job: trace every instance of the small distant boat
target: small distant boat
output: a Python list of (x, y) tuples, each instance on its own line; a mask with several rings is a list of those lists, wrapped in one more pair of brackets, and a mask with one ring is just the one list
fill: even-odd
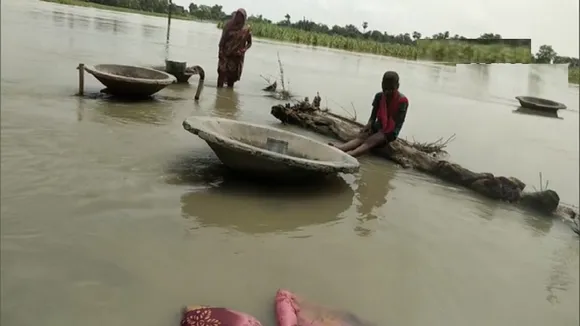
[(521, 107), (532, 110), (548, 112), (555, 113), (559, 110), (563, 110), (567, 108), (564, 104), (557, 102), (541, 98), (528, 96), (518, 96), (514, 97), (519, 101)]
[(330, 175), (338, 173), (353, 173), (358, 171), (360, 166), (358, 160), (336, 148), (308, 137), (266, 126), (220, 118), (202, 117), (190, 117), (183, 122), (184, 129), (205, 140), (221, 161), (231, 169), (258, 175), (280, 178), (291, 178), (321, 175)]
[(100, 64), (98, 65), (85, 67), (84, 69), (91, 74), (106, 87), (106, 92), (112, 95), (124, 97), (148, 97), (158, 92), (175, 81), (175, 77), (165, 72), (145, 67), (111, 64)]

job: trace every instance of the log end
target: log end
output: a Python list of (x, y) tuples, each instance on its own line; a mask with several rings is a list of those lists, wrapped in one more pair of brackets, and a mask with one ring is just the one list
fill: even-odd
[(544, 213), (548, 214), (556, 212), (558, 208), (560, 201), (559, 195), (555, 191), (551, 190), (545, 190), (543, 191), (534, 192), (530, 193), (523, 193), (520, 200), (521, 205), (538, 211)]

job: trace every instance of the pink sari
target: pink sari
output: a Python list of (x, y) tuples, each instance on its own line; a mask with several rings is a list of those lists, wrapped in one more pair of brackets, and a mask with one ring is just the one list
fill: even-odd
[(261, 326), (260, 322), (251, 316), (243, 313), (223, 308), (199, 306), (189, 306), (184, 311), (180, 326)]
[(393, 132), (395, 128), (395, 123), (394, 116), (398, 107), (400, 99), (400, 94), (399, 96), (398, 90), (394, 95), (390, 103), (387, 104), (387, 100), (385, 94), (382, 95), (377, 114), (378, 119), (381, 123), (383, 133), (387, 134)]

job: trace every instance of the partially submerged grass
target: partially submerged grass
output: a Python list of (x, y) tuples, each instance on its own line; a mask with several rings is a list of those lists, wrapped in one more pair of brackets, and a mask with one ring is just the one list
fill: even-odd
[(568, 71), (568, 77), (569, 83), (576, 84), (580, 84), (580, 67), (570, 67)]
[[(140, 10), (121, 7), (110, 6), (96, 3), (79, 0), (40, 0), (42, 1), (56, 3), (60, 4), (77, 6), (94, 8), (119, 12), (139, 14), (148, 16), (163, 17), (167, 17), (167, 13), (162, 13), (152, 12)], [(172, 19), (187, 20), (196, 20), (194, 17), (186, 15), (182, 15), (174, 13), (172, 15)]]
[[(539, 172), (539, 179), (540, 185), (539, 192), (549, 190), (548, 185), (549, 187), (549, 180), (546, 180), (545, 184), (543, 181), (543, 177), (542, 172)], [(537, 192), (539, 190), (534, 186), (531, 187)]]
[(277, 59), (279, 68), (279, 76), (278, 76), (280, 83), (282, 89), (278, 90), (278, 80), (275, 78), (269, 78), (262, 75), (261, 76), (269, 85), (262, 90), (267, 91), (273, 93), (269, 96), (279, 100), (290, 100), (294, 98), (294, 96), (287, 87), (288, 81), (285, 79), (284, 68), (278, 51), (277, 55)]

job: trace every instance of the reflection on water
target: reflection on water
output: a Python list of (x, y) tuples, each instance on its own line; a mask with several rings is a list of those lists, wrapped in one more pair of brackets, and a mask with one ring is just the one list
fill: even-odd
[[(372, 235), (372, 230), (366, 226), (369, 221), (377, 219), (379, 215), (378, 211), (387, 203), (388, 194), (393, 188), (390, 181), (395, 177), (397, 166), (389, 164), (377, 166), (376, 159), (369, 159), (370, 161), (364, 169), (359, 175), (359, 180), (357, 181), (356, 196), (358, 200), (357, 211), (360, 224), (355, 228), (355, 232), (360, 236), (368, 236)], [(388, 212), (385, 217), (385, 209), (380, 211), (385, 218), (389, 218)]]
[(441, 76), (443, 67), (441, 66), (433, 66), (429, 68), (430, 73), (429, 76), (432, 80), (435, 85), (439, 84), (441, 79)]
[[(558, 294), (566, 293), (569, 289), (575, 283), (573, 278), (569, 273), (569, 269), (578, 269), (577, 258), (579, 254), (578, 242), (573, 244), (567, 245), (563, 248), (555, 251), (551, 260), (554, 264), (552, 266), (546, 290), (548, 293), (546, 300), (553, 304), (558, 304), (560, 301)], [(574, 264), (577, 266), (569, 266)]]
[(528, 84), (527, 95), (539, 97), (540, 93), (540, 89), (541, 89), (543, 85), (543, 81), (539, 72), (538, 71), (538, 65), (532, 65), (529, 67), (528, 80)]
[(64, 12), (58, 11), (54, 10), (56, 11), (52, 11), (52, 19), (56, 26), (64, 26), (64, 22), (66, 18)]
[(68, 26), (70, 29), (74, 29), (75, 25), (75, 19), (73, 14), (69, 13), (68, 12), (67, 17)]
[(214, 106), (213, 114), (218, 117), (229, 118), (234, 118), (238, 116), (239, 110), (239, 106), (240, 102), (238, 93), (234, 89), (226, 88), (217, 88)]
[(118, 21), (119, 20), (114, 20), (113, 25), (113, 32), (116, 34), (122, 31), (124, 32), (126, 28), (125, 27), (122, 22)]
[(488, 96), (489, 84), (489, 64), (462, 64), (457, 66), (458, 75), (461, 76), (460, 91), (465, 95), (478, 98), (485, 98)]
[(112, 19), (95, 16), (94, 19), (94, 25), (97, 30), (105, 32), (110, 32), (111, 30), (114, 34), (121, 33), (127, 33), (127, 23), (116, 19)]
[(84, 99), (82, 97), (78, 97), (77, 100), (76, 115), (77, 113), (77, 121), (79, 122), (83, 120), (85, 113), (85, 108), (86, 104)]
[(554, 224), (554, 217), (550, 216), (545, 216), (532, 213), (534, 212), (530, 212), (524, 215), (524, 219), (526, 223), (530, 228), (530, 229), (534, 231), (534, 236), (544, 236), (548, 234), (552, 228)]
[(142, 34), (144, 38), (152, 38), (152, 36), (161, 28), (158, 28), (158, 27), (146, 24), (142, 24)]
[(521, 107), (517, 109), (512, 111), (513, 113), (527, 115), (542, 117), (552, 118), (559, 119), (564, 119), (561, 117), (559, 117), (557, 112), (549, 111), (545, 111), (529, 109)]
[(285, 185), (269, 183), (259, 183), (240, 177), (233, 173), (224, 171), (220, 181), (214, 182), (206, 188), (184, 194), (181, 198), (183, 217), (194, 220), (199, 227), (219, 227), (252, 234), (257, 233), (286, 232), (294, 231), (308, 226), (326, 224), (340, 219), (342, 213), (351, 207), (354, 193), (351, 187), (342, 179), (337, 177), (328, 179), (321, 183), (301, 185)]
[(489, 75), (490, 65), (488, 64), (477, 64), (473, 66), (478, 73), (478, 80), (480, 80), (483, 84), (487, 84), (489, 81)]
[(497, 216), (498, 206), (496, 205), (490, 205), (485, 199), (481, 200), (474, 200), (475, 205), (476, 209), (473, 210), (477, 212), (477, 216), (489, 221), (493, 220), (494, 217)]
[(203, 190), (209, 185), (219, 185), (223, 180), (224, 176), (228, 176), (229, 170), (219, 160), (209, 148), (205, 148), (205, 151), (195, 151), (182, 154), (171, 160), (167, 164), (165, 170), (168, 174), (165, 179), (167, 183), (177, 185), (187, 184)]
[(124, 124), (131, 123), (142, 123), (159, 125), (168, 123), (172, 120), (173, 114), (171, 105), (165, 101), (156, 99), (152, 99), (135, 102), (126, 102), (112, 98), (95, 100), (91, 108), (99, 115), (95, 119), (100, 121), (104, 117), (107, 119), (111, 119)]
[(166, 180), (171, 184), (187, 184), (195, 190), (185, 193), (181, 198), (182, 216), (194, 221), (201, 227), (209, 226), (235, 230), (246, 233), (290, 232), (312, 225), (320, 225), (341, 219), (341, 214), (352, 206), (354, 195), (352, 187), (343, 179), (337, 176), (327, 178), (314, 183), (304, 184), (283, 184), (275, 182), (262, 181), (258, 182), (225, 167), (208, 148), (205, 153), (198, 151), (182, 155), (171, 161), (165, 171), (170, 174)]

